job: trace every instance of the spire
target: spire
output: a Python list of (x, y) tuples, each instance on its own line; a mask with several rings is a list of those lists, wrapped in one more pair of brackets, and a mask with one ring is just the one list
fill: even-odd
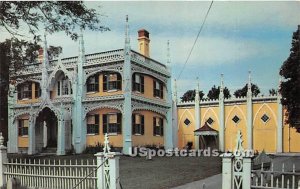
[(224, 97), (224, 80), (223, 76), (225, 75), (221, 74), (221, 78), (220, 89), (219, 99), (223, 99)]
[(282, 82), (282, 78), (283, 77), (279, 76), (279, 81), (278, 85), (277, 94), (278, 98), (281, 98), (281, 88)]
[(13, 44), (14, 38), (12, 38), (10, 42), (11, 42), (10, 51), (11, 60), (11, 64), (9, 64), (9, 67), (10, 73), (14, 73), (15, 72), (15, 68), (13, 56), (14, 55), (13, 52)]
[(252, 96), (251, 86), (252, 88), (251, 79), (251, 71), (249, 71), (248, 74), (248, 82), (247, 86), (248, 90), (247, 91), (247, 95)]
[(48, 88), (47, 83), (48, 85), (48, 69), (49, 63), (47, 49), (47, 44), (46, 31), (45, 29), (44, 38), (43, 54), (42, 71), (42, 83), (41, 87), (42, 91), (42, 95), (41, 95), (44, 100), (49, 98)]
[(171, 66), (170, 65), (171, 62), (170, 57), (170, 44), (168, 39), (167, 44), (167, 65)]
[(130, 41), (129, 30), (128, 15), (126, 15), (126, 19), (125, 34), (125, 47), (130, 47)]
[(43, 68), (47, 68), (49, 63), (48, 55), (47, 50), (47, 43), (46, 30), (44, 33), (44, 39), (43, 54)]
[(195, 92), (196, 93), (195, 96), (195, 101), (198, 101), (199, 103), (200, 99), (199, 93), (200, 89), (199, 85), (199, 81), (198, 77), (196, 78), (197, 82), (197, 86)]

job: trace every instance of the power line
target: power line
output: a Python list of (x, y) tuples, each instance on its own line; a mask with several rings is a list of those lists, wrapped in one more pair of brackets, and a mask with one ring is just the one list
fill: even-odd
[(211, 1), (211, 3), (208, 9), (204, 19), (198, 33), (196, 38), (189, 53), (187, 58), (183, 66), (183, 67), (180, 72), (177, 78), (178, 81), (183, 71), (184, 70), (187, 63), (190, 58), (192, 52), (198, 39), (206, 21), (209, 13), (213, 4), (213, 1)]

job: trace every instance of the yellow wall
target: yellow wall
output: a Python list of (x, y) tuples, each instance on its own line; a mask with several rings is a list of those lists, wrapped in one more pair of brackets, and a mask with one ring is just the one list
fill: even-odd
[[(195, 139), (194, 135), (195, 125), (195, 112), (194, 107), (190, 108), (179, 108), (178, 111), (178, 148), (184, 148), (188, 142), (193, 142), (193, 148), (195, 145)], [(184, 122), (186, 118), (190, 120), (191, 122), (187, 127)]]
[[(134, 113), (140, 114), (144, 115), (144, 135), (133, 135), (132, 138), (132, 145), (135, 146), (143, 146), (150, 145), (163, 146), (164, 144), (164, 137), (162, 136), (153, 136), (153, 117), (162, 117), (158, 114), (150, 111), (135, 111)], [(165, 123), (164, 126), (165, 127), (166, 127)], [(165, 133), (164, 134), (165, 136)]]
[[(225, 151), (230, 151), (234, 150), (236, 146), (236, 142), (237, 132), (240, 130), (242, 134), (243, 140), (243, 147), (246, 149), (248, 147), (247, 136), (247, 130), (246, 126), (247, 122), (246, 111), (246, 104), (236, 105), (232, 104), (234, 105), (226, 105), (225, 108)], [(239, 117), (240, 121), (236, 124), (232, 119), (235, 115)]]
[[(288, 124), (284, 124), (284, 125), (283, 130), (283, 151), (286, 152), (300, 152), (300, 134), (295, 128), (291, 128)], [(285, 112), (282, 114), (285, 115)], [(285, 123), (286, 120), (284, 120), (284, 123)]]
[[(276, 152), (277, 140), (277, 116), (278, 108), (277, 103), (259, 103), (253, 105), (253, 148), (258, 151), (260, 152), (264, 150), (267, 152)], [(261, 120), (261, 118), (265, 113), (270, 119), (266, 123)]]
[(153, 82), (154, 78), (150, 76), (146, 75), (142, 75), (144, 76), (144, 93), (137, 92), (133, 92), (136, 94), (142, 96), (146, 98), (155, 99), (165, 101), (166, 97), (166, 88), (167, 87), (163, 86), (163, 99), (157, 98), (159, 97), (154, 97), (153, 90)]
[[(86, 144), (86, 146), (94, 146), (98, 144), (98, 143), (103, 144), (104, 142), (104, 138), (103, 129), (102, 125), (103, 125), (102, 115), (104, 114), (111, 113), (119, 113), (119, 111), (118, 110), (110, 109), (98, 109), (100, 110), (95, 110), (91, 112), (88, 113), (91, 114), (99, 114), (99, 134), (97, 135), (87, 135)], [(115, 147), (122, 147), (123, 145), (123, 135), (121, 134), (117, 134), (119, 135), (109, 135), (110, 144)], [(124, 125), (122, 122), (122, 128), (123, 130)]]

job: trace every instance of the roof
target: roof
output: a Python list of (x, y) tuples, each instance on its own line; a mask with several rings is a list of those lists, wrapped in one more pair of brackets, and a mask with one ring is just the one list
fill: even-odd
[(207, 136), (208, 135), (218, 135), (218, 131), (210, 127), (206, 121), (205, 124), (200, 128), (194, 131), (194, 135), (198, 136), (201, 135)]

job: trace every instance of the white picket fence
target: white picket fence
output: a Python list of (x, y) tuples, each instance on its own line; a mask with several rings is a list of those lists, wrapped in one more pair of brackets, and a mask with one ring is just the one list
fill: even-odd
[(21, 158), (19, 159), (8, 159), (6, 148), (3, 144), (4, 140), (1, 132), (0, 135), (0, 187), (5, 186), (7, 182), (10, 178), (16, 178), (21, 181), (21, 185), (29, 188), (50, 189), (120, 189), (119, 168), (119, 153), (110, 152), (109, 141), (107, 134), (105, 137), (104, 148), (104, 152), (95, 154), (95, 160), (81, 160), (79, 161), (75, 159), (67, 161), (57, 160), (59, 161), (49, 160), (26, 160)]
[(292, 170), (288, 171), (283, 163), (281, 170), (275, 170), (273, 164), (266, 168), (262, 162), (261, 168), (257, 170), (253, 170), (252, 166), (253, 160), (253, 156), (250, 154), (245, 152), (242, 145), (243, 142), (241, 133), (239, 130), (236, 142), (237, 143), (236, 148), (234, 153), (225, 153), (221, 155), (222, 159), (222, 189), (285, 189), (300, 189), (300, 172), (298, 172), (294, 164)]
[[(97, 178), (95, 170), (97, 167), (95, 160), (91, 162), (87, 160), (78, 162), (79, 161), (72, 162), (72, 160), (67, 161), (33, 160), (13, 159), (3, 164), (6, 168), (6, 170), (3, 174), (5, 175), (5, 180), (8, 180), (13, 177), (18, 178), (20, 181), (22, 186), (26, 186), (32, 188), (38, 187), (41, 188), (51, 188), (70, 189), (70, 185), (72, 188), (78, 185), (77, 188), (92, 189), (96, 189), (96, 184)], [(89, 178), (85, 176), (90, 175)]]

